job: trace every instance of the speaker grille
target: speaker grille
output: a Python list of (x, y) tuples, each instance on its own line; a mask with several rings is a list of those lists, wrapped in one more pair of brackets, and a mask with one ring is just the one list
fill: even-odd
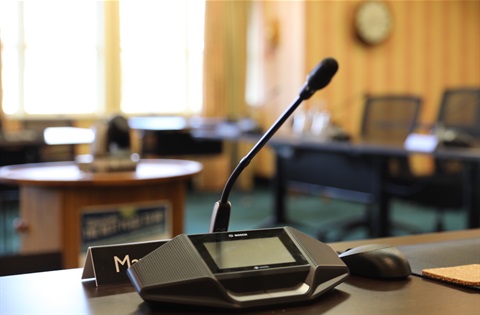
[(186, 235), (180, 235), (162, 246), (148, 255), (141, 259), (141, 263), (134, 264), (131, 268), (137, 282), (142, 288), (161, 285), (165, 285), (169, 283), (187, 281), (192, 279), (205, 278), (213, 278), (213, 274), (194, 248), (190, 241)]
[(284, 227), (287, 231), (301, 248), (311, 261), (317, 266), (321, 265), (324, 266), (344, 266), (343, 262), (339, 258), (337, 254), (327, 245), (312, 237), (290, 227)]

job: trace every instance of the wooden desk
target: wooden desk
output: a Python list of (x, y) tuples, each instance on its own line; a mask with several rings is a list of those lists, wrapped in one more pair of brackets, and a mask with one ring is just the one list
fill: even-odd
[(439, 159), (448, 159), (461, 161), (465, 166), (464, 186), (466, 193), (464, 205), (467, 214), (466, 227), (471, 228), (480, 227), (480, 148), (459, 148), (439, 149), (432, 153), (409, 151), (400, 145), (360, 142), (319, 141), (313, 138), (305, 138), (282, 136), (271, 138), (270, 145), (276, 153), (276, 178), (274, 186), (274, 215), (272, 225), (284, 225), (289, 223), (286, 212), (287, 187), (294, 187), (304, 191), (321, 192), (334, 197), (345, 198), (357, 202), (367, 203), (371, 205), (373, 215), (371, 217), (370, 232), (373, 237), (381, 237), (390, 235), (389, 225), (390, 221), (390, 213), (385, 193), (382, 187), (389, 158), (394, 157), (407, 156), (411, 154), (430, 154)]
[[(393, 281), (376, 280), (352, 276), (343, 283), (311, 303), (295, 305), (280, 305), (264, 309), (236, 312), (235, 314), (377, 314), (399, 315), (430, 314), (468, 315), (480, 314), (480, 295), (478, 290), (465, 288), (411, 275), (407, 280)], [(82, 268), (59, 271), (0, 277), (0, 314), (170, 314), (192, 314), (196, 313), (207, 314), (232, 314), (232, 311), (212, 311), (195, 308), (175, 307), (163, 305), (155, 307), (147, 305), (134, 290), (131, 284), (96, 287), (94, 281), (81, 282)], [(480, 230), (474, 230), (449, 232), (390, 238), (338, 243), (331, 244), (332, 248), (337, 251), (364, 244), (383, 243), (397, 246), (402, 245), (474, 238), (480, 238)]]
[(80, 221), (82, 209), (89, 206), (114, 205), (125, 203), (166, 200), (170, 201), (172, 209), (172, 236), (183, 233), (186, 180), (201, 171), (202, 167), (200, 163), (191, 161), (161, 159), (141, 160), (135, 172), (99, 173), (85, 173), (80, 171), (74, 162), (60, 162), (17, 165), (0, 168), (0, 181), (6, 183), (20, 185), (20, 207), (21, 219), (27, 224), (27, 228), (22, 235), (21, 253), (50, 252), (59, 250), (62, 254), (64, 268), (71, 268), (78, 267), (81, 235)]

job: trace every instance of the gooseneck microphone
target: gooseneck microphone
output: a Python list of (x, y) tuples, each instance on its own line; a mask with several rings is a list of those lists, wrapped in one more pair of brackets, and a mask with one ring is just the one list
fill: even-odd
[(240, 162), (234, 170), (227, 181), (222, 193), (220, 200), (215, 203), (213, 210), (211, 219), (210, 232), (223, 232), (228, 230), (231, 210), (231, 204), (228, 199), (231, 190), (236, 180), (249, 163), (283, 124), (303, 101), (308, 99), (317, 91), (327, 86), (338, 69), (338, 64), (336, 60), (332, 58), (326, 58), (319, 63), (308, 75), (306, 81), (297, 98), (284, 112), (254, 146), (251, 150)]

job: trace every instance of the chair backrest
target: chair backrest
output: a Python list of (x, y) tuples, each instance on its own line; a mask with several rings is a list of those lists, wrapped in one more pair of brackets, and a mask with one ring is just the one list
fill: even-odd
[[(75, 145), (65, 144), (67, 145), (48, 145), (42, 146), (39, 150), (36, 162), (43, 162), (66, 161), (73, 161), (75, 158)], [(44, 130), (48, 127), (66, 127), (73, 126), (73, 121), (68, 119), (43, 119), (41, 120), (27, 120), (23, 121), (23, 128), (26, 130), (31, 130), (43, 135)]]
[(416, 127), (417, 119), (422, 101), (420, 97), (408, 95), (386, 95), (384, 96), (367, 96), (364, 106), (363, 117), (360, 134), (362, 139), (366, 141), (397, 144), (403, 144), (406, 138)]
[(480, 140), (480, 87), (468, 88), (448, 89), (444, 91), (439, 111), (437, 123), (444, 128), (448, 129), (452, 129), (459, 132), (465, 133), (479, 140)]

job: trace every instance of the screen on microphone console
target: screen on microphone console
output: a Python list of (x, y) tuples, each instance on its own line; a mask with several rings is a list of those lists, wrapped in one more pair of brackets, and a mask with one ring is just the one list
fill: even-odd
[(246, 239), (218, 242), (207, 242), (203, 244), (219, 269), (224, 269), (239, 268), (253, 266), (259, 268), (274, 264), (295, 263), (295, 259), (278, 237), (267, 237), (269, 238)]

